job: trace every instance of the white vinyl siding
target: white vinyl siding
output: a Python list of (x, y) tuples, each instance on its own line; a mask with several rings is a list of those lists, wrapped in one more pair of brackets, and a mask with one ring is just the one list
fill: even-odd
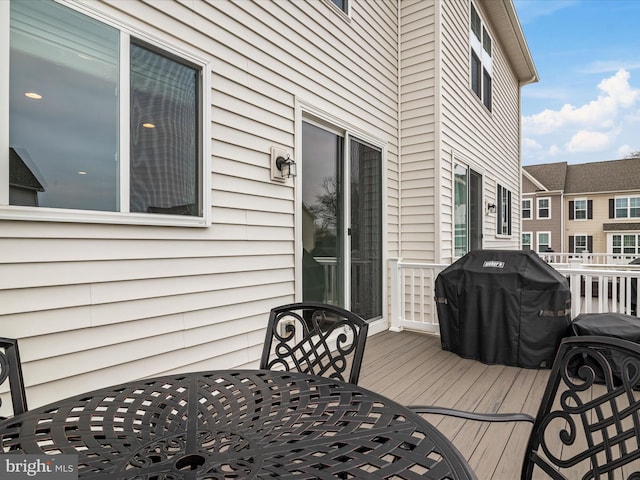
[[(469, 85), (469, 15), (470, 1), (455, 2), (434, 2), (442, 9), (441, 28), (442, 43), (439, 65), (441, 76), (437, 97), (441, 103), (441, 131), (435, 135), (439, 138), (440, 176), (441, 194), (437, 200), (442, 210), (436, 230), (441, 232), (443, 250), (452, 252), (453, 229), (451, 157), (456, 154), (465, 159), (483, 176), (485, 203), (497, 203), (495, 196), (498, 183), (512, 192), (512, 205), (520, 206), (519, 122), (520, 86), (509, 65), (500, 43), (492, 33), (490, 21), (485, 25), (493, 39), (492, 48), (493, 79), (492, 83), (493, 103), (491, 113), (482, 105), (471, 89), (461, 89), (460, 85)], [(497, 235), (497, 215), (483, 215), (483, 248), (520, 249), (520, 208), (512, 208), (512, 231), (509, 237)], [(482, 18), (487, 19), (480, 4), (474, 3)], [(443, 262), (452, 258), (443, 252)]]
[(270, 152), (272, 145), (296, 155), (297, 101), (301, 100), (386, 144), (387, 210), (389, 256), (397, 256), (398, 243), (397, 38), (397, 12), (394, 4), (380, 1), (375, 9), (355, 2), (348, 22), (325, 2), (93, 2), (82, 8), (104, 18), (116, 18), (144, 38), (152, 38), (158, 45), (192, 51), (209, 62), (209, 101), (210, 123), (204, 130), (210, 150), (207, 202), (210, 206), (208, 228), (42, 222), (0, 220), (0, 321), (3, 336), (19, 337), (30, 408), (71, 394), (135, 378), (188, 370), (257, 366), (269, 309), (296, 299), (296, 203), (294, 181), (284, 184), (270, 181)]
[[(436, 104), (437, 100), (436, 69), (437, 13), (440, 7), (439, 2), (400, 2), (402, 75), (400, 95), (401, 103), (401, 154), (402, 158), (401, 201), (402, 208), (401, 231), (401, 254), (403, 258), (419, 261), (434, 261), (439, 243), (443, 240), (438, 238), (439, 233), (434, 226), (439, 210), (435, 183), (436, 171), (435, 153), (436, 149)], [(450, 245), (452, 239), (446, 238)]]

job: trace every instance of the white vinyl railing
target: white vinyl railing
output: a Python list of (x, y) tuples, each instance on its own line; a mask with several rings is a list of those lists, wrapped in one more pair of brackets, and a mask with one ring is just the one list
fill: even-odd
[[(572, 298), (572, 319), (582, 313), (595, 313), (616, 312), (640, 317), (637, 307), (640, 303), (640, 291), (638, 287), (640, 276), (640, 265), (584, 265), (573, 261), (569, 264), (550, 264), (559, 272), (569, 279)], [(439, 334), (439, 329), (436, 305), (434, 299), (434, 289), (436, 276), (449, 265), (445, 264), (434, 264), (407, 262), (395, 258), (391, 263), (391, 319), (390, 330), (398, 331), (408, 329), (429, 332)]]
[(549, 263), (554, 264), (568, 264), (576, 261), (581, 264), (588, 265), (627, 265), (632, 261), (639, 257), (637, 254), (620, 254), (598, 253), (563, 253), (545, 252), (537, 254), (543, 259)]

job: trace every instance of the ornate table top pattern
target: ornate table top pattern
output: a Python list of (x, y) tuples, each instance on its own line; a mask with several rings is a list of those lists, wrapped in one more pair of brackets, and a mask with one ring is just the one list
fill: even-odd
[(80, 395), (17, 416), (0, 424), (0, 445), (4, 453), (78, 454), (79, 478), (104, 479), (217, 479), (240, 478), (461, 478), (474, 478), (464, 460), (450, 442), (426, 421), (391, 400), (354, 385), (320, 377), (288, 372), (232, 370), (167, 376), (133, 382)]

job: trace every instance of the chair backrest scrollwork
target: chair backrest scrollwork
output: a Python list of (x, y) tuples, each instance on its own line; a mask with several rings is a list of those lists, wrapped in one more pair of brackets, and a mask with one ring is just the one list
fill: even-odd
[(359, 377), (368, 329), (368, 323), (356, 314), (340, 307), (316, 302), (301, 302), (277, 307), (271, 310), (267, 328), (260, 368), (301, 372), (334, 378), (356, 384)]
[(565, 479), (570, 472), (571, 478), (594, 479), (605, 479), (620, 478), (640, 480), (640, 345), (631, 341), (608, 337), (594, 336), (579, 336), (564, 339), (559, 348), (541, 404), (533, 427), (523, 465), (522, 478), (529, 479), (541, 472), (554, 479)]
[(14, 416), (28, 411), (25, 391), (18, 345), (18, 341), (15, 339), (0, 337), (0, 385), (2, 385), (8, 380)]

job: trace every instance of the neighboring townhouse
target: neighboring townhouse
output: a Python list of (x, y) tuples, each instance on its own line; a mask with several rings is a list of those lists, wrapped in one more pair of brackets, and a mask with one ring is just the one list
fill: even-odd
[(520, 242), (520, 88), (538, 78), (511, 0), (270, 1), (116, 2), (92, 0), (0, 1), (0, 231), (0, 334), (19, 339), (31, 407), (62, 396), (129, 379), (187, 370), (257, 366), (269, 309), (302, 298), (338, 303), (366, 317), (372, 334), (388, 328), (389, 258), (448, 263), (475, 247), (518, 249)]
[[(534, 238), (542, 232), (548, 231), (561, 233), (562, 237), (557, 248), (551, 248), (558, 252), (581, 253), (600, 253), (640, 255), (640, 158), (627, 159), (570, 165), (559, 163), (523, 167), (523, 248), (526, 248), (525, 232), (531, 231)], [(531, 197), (533, 203), (545, 195), (544, 191), (535, 191), (535, 200), (525, 188), (527, 182), (543, 185), (553, 181), (558, 195), (552, 201), (559, 204), (559, 214), (557, 219), (540, 220), (537, 216), (535, 221), (525, 220), (530, 203), (526, 200)]]
[(567, 171), (567, 162), (560, 162), (551, 164), (528, 166), (523, 167), (521, 211), (522, 225), (522, 248), (526, 250), (533, 250), (539, 253), (551, 251), (561, 252), (564, 248), (563, 223), (564, 210), (563, 205), (563, 195)]

